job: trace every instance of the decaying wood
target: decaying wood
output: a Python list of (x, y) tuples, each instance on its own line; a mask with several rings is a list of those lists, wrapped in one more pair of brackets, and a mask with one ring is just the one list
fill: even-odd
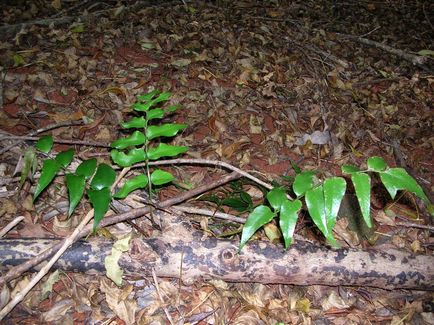
[[(335, 250), (305, 242), (296, 242), (286, 252), (282, 247), (266, 242), (251, 241), (239, 254), (237, 241), (221, 240), (211, 237), (204, 237), (203, 232), (190, 230), (190, 239), (167, 237), (148, 239), (133, 238), (129, 251), (123, 254), (119, 262), (126, 275), (134, 278), (151, 276), (153, 268), (159, 277), (169, 277), (180, 278), (187, 283), (209, 279), (219, 279), (231, 282), (248, 282), (308, 285), (312, 284), (365, 286), (392, 289), (401, 288), (423, 290), (434, 290), (434, 256), (416, 255), (394, 250), (386, 252), (374, 251), (362, 251), (354, 249), (341, 249)], [(77, 241), (58, 261), (55, 267), (68, 271), (104, 274), (104, 258), (111, 253), (112, 244), (109, 240)], [(55, 240), (29, 239), (1, 239), (0, 244), (0, 260), (3, 268), (23, 262), (51, 246)]]

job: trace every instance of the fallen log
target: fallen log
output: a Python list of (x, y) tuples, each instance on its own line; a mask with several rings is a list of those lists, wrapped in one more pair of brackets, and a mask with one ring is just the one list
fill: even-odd
[[(150, 239), (135, 238), (131, 241), (129, 251), (122, 254), (119, 264), (124, 270), (127, 277), (141, 278), (151, 276), (153, 268), (159, 277), (181, 278), (187, 284), (196, 281), (211, 279), (219, 279), (230, 282), (247, 282), (307, 285), (315, 284), (330, 285), (367, 286), (388, 289), (434, 290), (434, 256), (412, 254), (397, 250), (390, 250), (386, 252), (372, 250), (366, 251), (345, 248), (333, 250), (307, 242), (296, 242), (287, 250), (268, 242), (252, 241), (245, 246), (242, 251), (238, 253), (238, 241), (221, 240), (211, 237), (205, 237), (201, 231), (191, 231), (191, 240), (166, 236)], [(73, 244), (58, 261), (55, 267), (61, 270), (97, 274), (104, 274), (104, 259), (111, 253), (112, 242), (105, 240), (93, 240), (89, 241), (79, 241)], [(3, 272), (7, 268), (32, 258), (42, 251), (55, 244), (56, 240), (46, 239), (0, 239), (0, 260)]]

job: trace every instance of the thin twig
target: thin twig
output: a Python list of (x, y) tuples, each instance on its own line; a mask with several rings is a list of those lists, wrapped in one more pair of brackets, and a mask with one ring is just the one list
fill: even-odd
[(434, 232), (434, 228), (433, 226), (417, 224), (416, 223), (402, 222), (397, 222), (396, 225), (405, 227), (410, 228), (416, 228), (429, 230), (430, 232)]
[(165, 303), (163, 298), (158, 284), (158, 280), (154, 269), (152, 269), (152, 275), (154, 283), (159, 299), (162, 304), (162, 307), (170, 324), (174, 324), (173, 320), (164, 304)]
[(246, 222), (246, 219), (229, 214), (220, 212), (216, 212), (205, 209), (201, 209), (187, 206), (173, 206), (171, 209), (182, 212), (190, 214), (195, 214), (208, 216), (213, 217), (224, 220), (243, 224)]
[[(55, 143), (64, 144), (79, 145), (84, 146), (103, 147), (110, 148), (110, 144), (100, 143), (101, 142), (85, 141), (80, 140), (64, 139), (57, 139), (53, 138), (53, 142)], [(39, 137), (23, 136), (2, 136), (4, 137), (0, 137), (0, 141), (7, 140), (16, 140), (18, 139), (24, 141), (37, 141), (41, 138)]]
[(89, 221), (93, 218), (94, 211), (92, 208), (87, 214), (71, 235), (63, 241), (61, 247), (57, 252), (51, 259), (32, 279), (25, 288), (18, 293), (0, 312), (0, 321), (13, 309), (42, 278), (47, 274), (50, 269), (60, 257), (67, 249), (71, 245), (76, 241), (80, 234), (80, 233)]
[[(50, 125), (46, 127), (35, 130), (29, 133), (30, 134), (27, 135), (31, 137), (36, 135), (47, 131), (53, 129), (63, 127), (81, 125), (83, 124), (83, 121), (68, 121), (66, 122), (62, 122)], [(7, 151), (24, 141), (25, 140), (19, 140), (17, 141), (16, 141), (10, 145), (0, 150), (0, 154), (2, 154)]]
[(20, 222), (26, 218), (24, 216), (20, 216), (13, 219), (13, 220), (0, 231), (0, 238), (1, 238), (17, 225)]

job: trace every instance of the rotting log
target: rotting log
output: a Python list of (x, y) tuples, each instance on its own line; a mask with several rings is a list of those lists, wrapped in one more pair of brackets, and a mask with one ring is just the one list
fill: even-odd
[[(434, 290), (434, 256), (426, 255), (417, 255), (397, 250), (390, 250), (386, 252), (372, 250), (366, 251), (351, 249), (331, 249), (306, 242), (296, 242), (287, 250), (268, 242), (256, 241), (250, 242), (238, 253), (238, 242), (207, 237), (201, 231), (191, 231), (189, 238), (166, 236), (150, 239), (134, 238), (131, 242), (129, 251), (122, 254), (119, 264), (124, 270), (126, 276), (135, 278), (149, 276), (154, 268), (158, 277), (169, 277), (180, 278), (187, 284), (198, 280), (219, 279), (230, 282), (249, 282), (305, 285), (318, 284), (335, 286), (339, 285), (376, 287), (387, 289), (401, 289)], [(66, 271), (93, 273), (104, 273), (104, 258), (111, 253), (112, 241), (94, 239), (90, 241), (77, 241), (60, 259), (54, 267)], [(30, 259), (57, 242), (50, 239), (0, 239), (0, 258), (2, 270)]]

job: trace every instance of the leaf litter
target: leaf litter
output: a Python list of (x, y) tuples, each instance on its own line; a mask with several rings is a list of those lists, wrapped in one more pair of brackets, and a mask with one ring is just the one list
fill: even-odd
[[(179, 122), (190, 125), (180, 141), (191, 148), (194, 157), (225, 160), (246, 169), (259, 171), (277, 179), (279, 175), (294, 176), (291, 166), (294, 161), (304, 170), (337, 171), (344, 162), (358, 165), (373, 155), (383, 156), (390, 166), (397, 166), (401, 157), (430, 193), (434, 192), (433, 75), (432, 43), (434, 32), (429, 14), (434, 9), (430, 1), (408, 2), (278, 1), (220, 1), (199, 2), (157, 1), (133, 3), (129, 1), (98, 3), (53, 1), (3, 5), (2, 33), (14, 37), (3, 39), (0, 47), (2, 103), (0, 118), (1, 136), (21, 135), (55, 122), (81, 119), (92, 125), (55, 130), (57, 139), (95, 139), (106, 143), (119, 137), (118, 125), (136, 96), (149, 89), (167, 89), (174, 94), (173, 101), (186, 108), (175, 115)], [(126, 323), (153, 324), (167, 323), (166, 310), (177, 323), (289, 324), (400, 323), (433, 323), (432, 297), (424, 293), (386, 292), (379, 289), (227, 283), (217, 281), (189, 284), (159, 278), (159, 295), (151, 279), (133, 281), (119, 289), (104, 278), (73, 274), (62, 274), (45, 301), (37, 301), (37, 288), (10, 317), (11, 322), (36, 322), (39, 316), (47, 322), (97, 322), (113, 318)], [(372, 200), (386, 201), (388, 209), (374, 208), (371, 212), (378, 227), (373, 243), (432, 253), (432, 238), (427, 230), (396, 225), (423, 222), (418, 206), (408, 195), (401, 195), (391, 207), (389, 198), (380, 194)], [(44, 218), (67, 193), (51, 187), (29, 216), (23, 226), (9, 234), (18, 237), (36, 233), (40, 237), (55, 236), (60, 221)], [(350, 222), (340, 218), (338, 225), (341, 240), (354, 247), (366, 247), (366, 243)], [(6, 195), (13, 187), (0, 187), (2, 226), (15, 217), (19, 201)], [(387, 44), (406, 53), (424, 55), (423, 66), (413, 64), (401, 56), (386, 51), (377, 44)], [(6, 163), (6, 177), (11, 176), (19, 157), (15, 149), (2, 154), (2, 165)], [(187, 168), (180, 172), (185, 183), (198, 181), (197, 170)], [(301, 234), (308, 239), (317, 236), (304, 220)], [(344, 35), (360, 36), (372, 41), (369, 46)], [(85, 214), (89, 207), (82, 205), (78, 213)], [(210, 175), (200, 175), (200, 181), (209, 181)], [(231, 226), (223, 225), (219, 232), (230, 230)], [(91, 152), (97, 154), (103, 150), (94, 147)], [(35, 21), (52, 19), (52, 24)], [(17, 30), (10, 27), (25, 22)], [(207, 228), (215, 222), (209, 218)], [(395, 142), (400, 150), (397, 158)]]

